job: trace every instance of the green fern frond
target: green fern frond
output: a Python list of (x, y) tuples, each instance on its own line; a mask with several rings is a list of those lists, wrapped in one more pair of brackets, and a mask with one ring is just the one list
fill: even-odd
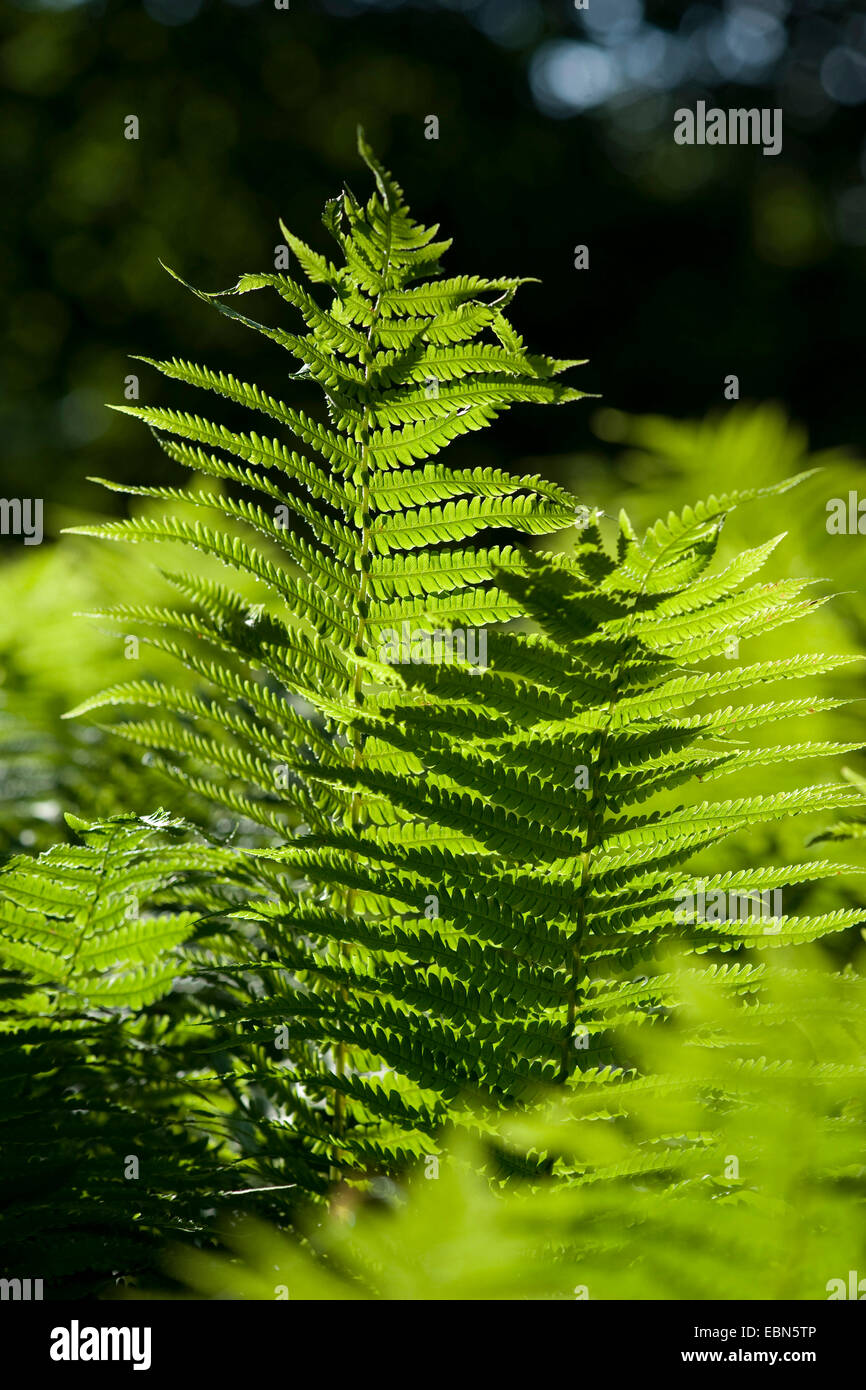
[[(188, 860), (215, 878), (213, 913), (226, 905), (219, 874), (257, 886), (205, 943), (188, 946), (211, 993), (200, 1046), (232, 1079), (244, 1154), (320, 1194), (328, 1174), (358, 1184), (435, 1149), (437, 1128), (529, 1105), (542, 1083), (614, 1111), (651, 1078), (623, 1076), (622, 1026), (668, 1020), (677, 1007), (662, 960), (672, 942), (687, 949), (696, 981), (720, 980), (741, 1003), (760, 987), (760, 953), (851, 929), (861, 918), (851, 906), (789, 911), (788, 889), (828, 877), (827, 861), (702, 875), (696, 857), (762, 825), (863, 806), (863, 788), (829, 781), (744, 794), (736, 784), (712, 798), (705, 784), (745, 771), (850, 754), (854, 738), (788, 737), (786, 721), (841, 707), (844, 694), (788, 695), (787, 682), (834, 674), (848, 658), (820, 655), (739, 663), (738, 644), (811, 616), (826, 599), (809, 591), (810, 579), (760, 577), (781, 536), (718, 565), (721, 528), (734, 507), (780, 496), (811, 473), (673, 510), (641, 534), (623, 512), (610, 545), (597, 513), (583, 518), (568, 490), (540, 479), (442, 462), (441, 451), (519, 402), (568, 403), (582, 395), (558, 379), (578, 363), (532, 355), (504, 315), (523, 281), (441, 273), (446, 244), (411, 219), (403, 192), (358, 138), (376, 189), (363, 206), (349, 190), (328, 205), (323, 221), (337, 248), (331, 261), (286, 234), (309, 288), (284, 275), (243, 275), (229, 292), (194, 295), (290, 354), (293, 379), (318, 386), (324, 406), (317, 418), (232, 375), (178, 358), (145, 360), (164, 376), (268, 420), (269, 436), (163, 406), (121, 407), (155, 431), (168, 457), (207, 482), (129, 489), (149, 504), (130, 518), (80, 530), (112, 540), (191, 548), (256, 584), (262, 602), (251, 605), (225, 583), (169, 569), (178, 602), (120, 604), (100, 620), (144, 629), (144, 648), (179, 663), (178, 678), (117, 681), (78, 711), (122, 710), (113, 731), (192, 796), (206, 798), (264, 833), (214, 865), (194, 846)], [(562, 1164), (562, 1176), (586, 1185), (672, 1171), (663, 1134), (642, 1150)], [(275, 293), (289, 326), (269, 328), (225, 302), (256, 292)], [(556, 554), (533, 553), (525, 539), (564, 531), (577, 523), (575, 543)], [(38, 934), (21, 945), (20, 967), (38, 979), (46, 946)], [(117, 945), (146, 952), (170, 941), (156, 930)], [(745, 741), (777, 723), (785, 726), (770, 744)], [(688, 1133), (682, 1148), (699, 1154), (702, 1136)], [(518, 618), (521, 631), (492, 628)]]
[[(214, 710), (214, 699), (231, 699), (224, 726), (249, 745), (298, 744), (298, 721), (312, 724), (308, 745), (317, 753), (349, 739), (354, 714), (375, 708), (394, 680), (385, 669), (372, 675), (370, 643), (404, 623), (475, 627), (521, 615), (519, 606), (493, 582), (492, 566), (509, 564), (508, 547), (467, 549), (465, 543), (496, 528), (512, 534), (545, 534), (572, 524), (576, 501), (565, 489), (538, 478), (510, 478), (499, 470), (457, 469), (433, 460), (450, 441), (482, 427), (515, 402), (566, 402), (582, 395), (555, 379), (575, 363), (530, 355), (503, 312), (521, 280), (440, 275), (439, 259), (449, 245), (411, 219), (404, 196), (359, 135), (359, 148), (377, 187), (365, 207), (347, 192), (327, 208), (324, 221), (342, 252), (343, 265), (324, 259), (290, 236), (309, 290), (285, 274), (244, 275), (222, 296), (198, 291), (170, 272), (200, 299), (288, 351), (323, 392), (328, 421), (314, 419), (251, 383), (182, 359), (140, 358), (163, 375), (277, 423), (286, 438), (232, 428), (193, 413), (154, 406), (117, 407), (151, 427), (171, 459), (222, 483), (226, 492), (180, 487), (123, 489), (168, 504), (166, 512), (79, 530), (117, 541), (189, 546), (262, 584), (268, 609), (260, 621), (226, 611), (224, 596), (193, 581), (186, 591), (195, 611), (138, 616), (220, 648), (219, 666), (199, 656), (186, 641), (149, 636), (149, 645), (174, 654), (204, 682), (197, 703), (174, 695), (172, 708), (191, 725), (181, 738), (146, 722), (127, 721), (119, 732), (155, 750), (155, 763), (209, 792), (214, 762), (229, 780), (217, 798), (223, 805), (267, 806), (275, 792), (260, 756), (231, 754), (195, 727)], [(266, 328), (225, 302), (257, 291), (274, 292), (293, 317), (291, 328)], [(304, 809), (323, 830), (335, 798), (346, 816), (355, 815), (355, 793), (337, 784), (317, 808), (314, 795)], [(197, 508), (242, 528), (229, 532), (193, 518)], [(248, 715), (247, 695), (257, 716), (268, 706), (267, 736)], [(134, 704), (138, 687), (126, 686), (123, 703)], [(332, 291), (330, 305), (316, 298), (321, 285)]]

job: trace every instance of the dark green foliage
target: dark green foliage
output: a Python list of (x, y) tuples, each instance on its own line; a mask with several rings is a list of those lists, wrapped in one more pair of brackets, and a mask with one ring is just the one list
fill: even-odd
[(180, 824), (157, 815), (144, 823), (131, 816), (94, 826), (75, 823), (81, 844), (56, 846), (38, 859), (13, 858), (3, 871), (0, 907), (0, 1094), (0, 1148), (3, 1152), (0, 1244), (4, 1274), (46, 1278), (50, 1295), (81, 1292), (150, 1266), (170, 1233), (204, 1231), (206, 1209), (228, 1183), (212, 1141), (212, 1125), (196, 1114), (195, 1081), (186, 1070), (195, 1056), (177, 1003), (168, 1001), (176, 977), (186, 973), (179, 949), (203, 931), (202, 916), (227, 906), (227, 896), (212, 886), (232, 868), (231, 852), (197, 843)]

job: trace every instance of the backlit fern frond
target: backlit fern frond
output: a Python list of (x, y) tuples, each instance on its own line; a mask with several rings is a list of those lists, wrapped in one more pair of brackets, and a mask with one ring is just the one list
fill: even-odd
[[(527, 1105), (543, 1085), (608, 1087), (620, 1062), (613, 1036), (625, 1024), (664, 1018), (673, 1006), (658, 955), (678, 942), (747, 996), (756, 983), (751, 949), (796, 945), (857, 924), (856, 908), (786, 912), (786, 889), (842, 871), (832, 860), (698, 872), (693, 858), (765, 823), (863, 806), (862, 789), (827, 781), (774, 791), (773, 767), (850, 753), (858, 744), (789, 736), (787, 722), (843, 703), (798, 684), (835, 671), (850, 658), (806, 656), (741, 661), (738, 644), (807, 618), (822, 601), (800, 580), (760, 578), (780, 536), (715, 565), (721, 525), (740, 502), (777, 497), (799, 480), (709, 498), (638, 532), (624, 512), (610, 548), (594, 513), (580, 514), (570, 493), (544, 480), (440, 462), (441, 450), (517, 402), (559, 403), (580, 396), (558, 379), (573, 364), (531, 355), (504, 316), (520, 281), (440, 274), (444, 244), (409, 218), (402, 192), (360, 141), (377, 189), (364, 207), (347, 190), (323, 219), (340, 252), (334, 263), (285, 235), (313, 290), (282, 274), (244, 275), (226, 296), (196, 295), (288, 352), (325, 397), (326, 413), (316, 419), (255, 385), (177, 358), (153, 364), (165, 375), (267, 420), (243, 431), (184, 409), (123, 407), (152, 427), (171, 458), (200, 476), (196, 487), (137, 487), (149, 510), (90, 530), (107, 538), (194, 548), (242, 575), (245, 589), (171, 568), (177, 603), (126, 603), (106, 615), (188, 669), (185, 678), (120, 681), (79, 708), (134, 710), (111, 728), (184, 787), (271, 831), (270, 844), (203, 867), (221, 909), (220, 880), (242, 873), (257, 895), (234, 908), (231, 929), (187, 949), (207, 990), (199, 1011), (201, 1056), (230, 1079), (232, 1142), (260, 1181), (324, 1192), (329, 1177), (360, 1181), (435, 1152), (442, 1124)], [(291, 327), (268, 327), (225, 301), (268, 288), (288, 307)], [(536, 554), (521, 542), (579, 521), (573, 551)], [(754, 795), (707, 795), (716, 779), (747, 770), (767, 780)], [(778, 723), (785, 727), (774, 743), (749, 741)], [(259, 584), (263, 602), (249, 604), (249, 581)], [(528, 1173), (546, 1160), (512, 1159)], [(502, 629), (514, 617), (535, 631)]]
[(740, 660), (738, 642), (807, 616), (817, 603), (800, 582), (756, 579), (774, 544), (743, 554), (722, 570), (711, 568), (721, 523), (732, 508), (773, 488), (703, 502), (637, 536), (623, 515), (614, 552), (594, 525), (584, 529), (573, 558), (555, 561), (523, 553), (523, 573), (497, 571), (497, 583), (538, 623), (538, 633), (489, 633), (485, 668), (422, 659), (400, 666), (402, 684), (355, 724), (363, 746), (394, 750), (338, 770), (322, 765), (315, 775), (365, 807), (397, 807), (400, 818), (371, 815), (261, 855), (285, 868), (286, 887), (259, 910), (265, 936), (299, 982), (295, 992), (238, 1013), (236, 1026), (261, 1040), (280, 1027), (297, 1048), (295, 1080), (332, 1101), (340, 1121), (326, 1151), (342, 1170), (381, 1168), (427, 1149), (437, 1125), (470, 1102), (498, 1107), (528, 1102), (537, 1086), (593, 1076), (617, 1061), (610, 1034), (623, 1024), (660, 1016), (670, 1006), (656, 961), (674, 943), (705, 957), (709, 975), (736, 952), (728, 978), (747, 994), (755, 985), (750, 951), (791, 946), (857, 926), (864, 914), (855, 907), (796, 915), (784, 907), (788, 889), (847, 871), (834, 860), (743, 868), (703, 876), (690, 866), (696, 854), (762, 824), (863, 804), (862, 789), (827, 781), (743, 797), (708, 796), (709, 784), (735, 772), (847, 755), (857, 744), (792, 738), (754, 743), (744, 737), (843, 702), (796, 692), (800, 683), (838, 669), (850, 658), (816, 655), (769, 662)]
[[(337, 266), (285, 233), (310, 289), (283, 273), (245, 275), (223, 296), (193, 291), (200, 299), (289, 352), (299, 378), (320, 388), (328, 411), (318, 420), (233, 375), (178, 359), (148, 362), (164, 375), (251, 412), (249, 429), (239, 430), (196, 413), (150, 406), (118, 407), (149, 425), (171, 458), (200, 476), (201, 486), (120, 488), (164, 504), (164, 509), (83, 530), (118, 541), (168, 543), (192, 547), (259, 584), (263, 603), (253, 607), (222, 587), (187, 574), (170, 574), (184, 606), (174, 608), (119, 605), (101, 617), (144, 632), (149, 643), (189, 667), (202, 694), (191, 696), (188, 685), (124, 682), (83, 703), (77, 713), (115, 706), (153, 708), (153, 717), (122, 719), (111, 727), (184, 787), (283, 835), (300, 822), (323, 831), (337, 814), (352, 819), (354, 800), (336, 777), (329, 788), (311, 773), (323, 764), (338, 772), (356, 765), (362, 752), (349, 731), (360, 709), (375, 711), (384, 679), (371, 679), (365, 655), (403, 625), (469, 629), (519, 615), (520, 607), (496, 579), (498, 569), (521, 573), (525, 562), (513, 546), (486, 544), (489, 532), (541, 536), (572, 524), (576, 502), (567, 490), (537, 477), (514, 478), (496, 469), (454, 468), (436, 460), (448, 443), (484, 427), (515, 402), (563, 403), (584, 394), (559, 382), (561, 372), (579, 363), (532, 355), (505, 316), (520, 280), (442, 275), (439, 260), (450, 244), (411, 219), (401, 190), (359, 136), (359, 149), (375, 180), (375, 193), (362, 205), (349, 190), (328, 205), (324, 221), (339, 251)], [(229, 300), (260, 289), (276, 293), (292, 326), (272, 328), (240, 312)]]
[(161, 889), (222, 876), (237, 862), (230, 851), (197, 845), (194, 860), (189, 851), (170, 839), (176, 824), (158, 814), (148, 824), (130, 816), (92, 827), (70, 817), (72, 828), (83, 835), (83, 845), (56, 845), (37, 858), (22, 856), (11, 859), (0, 872), (0, 964), (9, 971), (22, 971), (34, 988), (18, 1004), (36, 1012), (102, 1008), (140, 1008), (168, 992), (180, 964), (174, 949), (190, 937), (203, 909), (183, 910), (173, 904), (164, 910), (148, 906)]

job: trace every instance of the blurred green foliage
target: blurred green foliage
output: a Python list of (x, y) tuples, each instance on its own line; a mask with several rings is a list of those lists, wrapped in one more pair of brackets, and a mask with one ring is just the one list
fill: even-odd
[[(37, 851), (68, 835), (65, 811), (94, 820), (129, 811), (144, 815), (161, 804), (178, 812), (189, 810), (204, 827), (227, 835), (234, 824), (203, 801), (179, 796), (171, 783), (150, 768), (148, 755), (129, 748), (98, 725), (64, 717), (96, 689), (128, 678), (144, 665), (155, 676), (174, 670), (172, 661), (150, 647), (142, 652), (108, 622), (89, 620), (85, 614), (122, 602), (158, 603), (174, 592), (159, 571), (167, 565), (166, 546), (143, 545), (128, 553), (67, 535), (55, 546), (20, 551), (18, 558), (0, 569), (0, 758), (4, 771), (0, 792), (0, 855), (18, 848)], [(261, 600), (260, 586), (238, 574), (235, 586), (253, 605)], [(211, 578), (222, 572), (220, 565), (195, 556), (192, 568)], [(190, 568), (190, 557), (184, 554), (183, 567)]]
[[(852, 974), (832, 975), (806, 950), (796, 952), (797, 967), (766, 961), (751, 999), (738, 999), (721, 972), (698, 987), (697, 972), (671, 962), (680, 1002), (672, 1022), (649, 1024), (622, 1041), (643, 1079), (622, 1073), (620, 1090), (605, 1088), (601, 1103), (586, 1073), (563, 1099), (540, 1098), (535, 1113), (508, 1121), (480, 1121), (477, 1143), (449, 1142), (435, 1167), (429, 1162), (404, 1183), (381, 1182), (366, 1202), (350, 1191), (337, 1192), (327, 1217), (310, 1213), (299, 1241), (252, 1223), (235, 1223), (225, 1234), (234, 1258), (187, 1250), (176, 1254), (169, 1267), (193, 1297), (271, 1300), (685, 1299), (710, 1300), (827, 1299), (830, 1282), (865, 1266), (862, 1140), (865, 1106), (863, 981)], [(547, 1180), (504, 1185), (495, 1177), (497, 1144), (503, 1151), (544, 1153), (553, 1165)], [(576, 1169), (585, 1175), (577, 1184), (565, 1177)]]

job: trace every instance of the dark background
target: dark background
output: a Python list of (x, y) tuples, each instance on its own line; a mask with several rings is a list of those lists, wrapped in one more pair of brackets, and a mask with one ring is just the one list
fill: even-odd
[[(734, 5), (595, 0), (579, 12), (571, 0), (430, 0), (425, 4), (293, 0), (287, 12), (264, 0), (151, 0), (122, 3), (17, 3), (3, 13), (0, 70), (6, 90), (0, 144), (4, 198), (0, 292), (10, 320), (3, 354), (2, 495), (44, 495), (51, 529), (75, 511), (123, 506), (84, 479), (93, 473), (142, 482), (169, 478), (172, 469), (143, 429), (103, 408), (122, 399), (124, 376), (139, 371), (142, 401), (200, 406), (127, 359), (128, 353), (188, 357), (252, 377), (279, 395), (290, 395), (285, 357), (189, 297), (157, 264), (160, 257), (205, 290), (231, 286), (240, 271), (272, 268), (278, 216), (309, 241), (327, 250), (320, 208), (345, 180), (362, 196), (369, 183), (354, 148), (358, 121), (405, 189), (416, 217), (454, 236), (449, 273), (539, 275), (544, 283), (521, 290), (512, 318), (536, 351), (591, 358), (575, 381), (618, 410), (687, 417), (724, 407), (723, 378), (737, 374), (743, 400), (777, 400), (809, 427), (814, 447), (857, 443), (862, 419), (866, 209), (864, 18), (852, 6), (827, 0), (756, 0)], [(594, 403), (555, 411), (521, 407), (470, 446), (475, 459), (507, 465), (539, 455), (567, 474), (569, 456), (591, 448), (607, 417)], [(700, 99), (727, 107), (783, 107), (785, 142), (777, 158), (750, 147), (680, 147), (673, 142), (673, 110)], [(572, 267), (576, 244), (589, 246), (590, 269)], [(124, 139), (124, 117), (139, 117), (139, 140)], [(440, 120), (439, 140), (424, 139), (425, 116)]]

